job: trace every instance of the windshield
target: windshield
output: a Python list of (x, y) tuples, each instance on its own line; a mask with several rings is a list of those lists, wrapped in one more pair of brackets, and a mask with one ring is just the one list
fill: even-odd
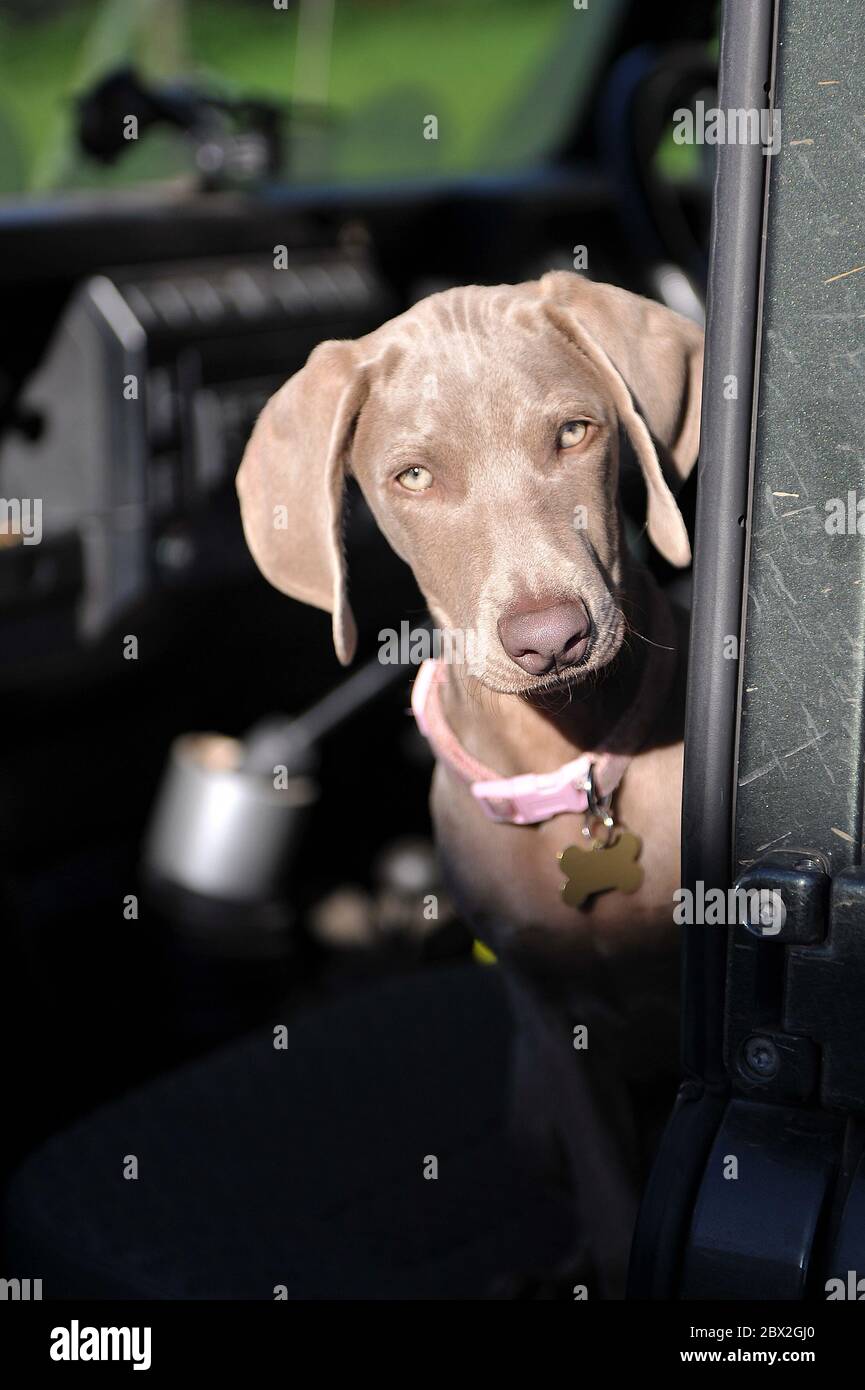
[[(304, 182), (341, 181), (509, 170), (538, 161), (565, 131), (599, 62), (620, 6), (617, 0), (576, 6), (569, 0), (349, 0), (2, 0), (0, 7), (0, 196), (43, 195), (75, 190), (132, 187), (156, 180), (187, 178), (196, 171), (192, 140), (162, 119), (121, 138), (120, 148), (104, 161), (82, 151), (78, 137), (81, 97), (124, 68), (152, 92), (178, 88), (229, 102), (256, 100), (274, 105), (279, 132), (278, 176)], [(117, 120), (129, 114), (122, 105), (113, 110)]]

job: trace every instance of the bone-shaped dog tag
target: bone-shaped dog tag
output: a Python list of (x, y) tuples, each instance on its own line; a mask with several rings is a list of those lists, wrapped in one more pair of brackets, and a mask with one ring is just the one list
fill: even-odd
[(615, 890), (630, 894), (639, 889), (645, 873), (637, 860), (641, 851), (641, 840), (628, 830), (617, 830), (609, 844), (602, 845), (593, 839), (591, 849), (583, 849), (573, 844), (559, 854), (558, 861), (568, 879), (562, 888), (563, 901), (575, 908), (580, 908), (595, 894)]

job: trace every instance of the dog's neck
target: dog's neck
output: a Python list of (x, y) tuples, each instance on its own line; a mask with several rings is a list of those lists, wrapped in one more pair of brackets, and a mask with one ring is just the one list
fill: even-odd
[(675, 679), (683, 664), (686, 635), (667, 601), (646, 571), (634, 569), (623, 592), (622, 605), (629, 618), (630, 632), (618, 655), (601, 673), (554, 691), (527, 695), (502, 694), (491, 690), (460, 667), (450, 667), (442, 692), (444, 713), (451, 728), (467, 751), (505, 777), (549, 771), (578, 755), (599, 750), (633, 755), (648, 741), (656, 745), (681, 738), (682, 706), (675, 688), (683, 684)]

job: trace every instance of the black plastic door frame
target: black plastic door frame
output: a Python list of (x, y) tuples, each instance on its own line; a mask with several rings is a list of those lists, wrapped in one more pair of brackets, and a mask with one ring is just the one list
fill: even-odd
[[(697, 883), (726, 890), (731, 883), (739, 662), (724, 658), (732, 635), (738, 644), (742, 619), (749, 481), (753, 442), (754, 404), (760, 321), (760, 291), (768, 159), (759, 143), (718, 144), (713, 202), (695, 547), (694, 584), (686, 724), (681, 883), (694, 893)], [(686, 1076), (645, 1192), (633, 1245), (628, 1297), (676, 1298), (688, 1230), (705, 1163), (718, 1130), (729, 1086), (723, 1063), (724, 991), (727, 940), (725, 931), (697, 925), (684, 928), (682, 1058)], [(725, 0), (722, 21), (718, 101), (720, 110), (770, 111), (775, 0)]]

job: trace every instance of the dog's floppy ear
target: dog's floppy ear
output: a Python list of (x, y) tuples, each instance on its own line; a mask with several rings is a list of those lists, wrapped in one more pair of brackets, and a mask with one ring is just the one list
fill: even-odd
[(619, 417), (627, 430), (646, 483), (648, 502), (647, 529), (654, 546), (673, 564), (684, 567), (691, 560), (688, 535), (672, 491), (685, 480), (696, 462), (699, 442), (703, 344), (703, 334), (697, 325), (659, 304), (613, 286), (595, 283), (568, 272), (551, 272), (539, 281), (542, 298), (552, 319), (590, 359), (609, 386)]
[(334, 646), (342, 664), (350, 663), (356, 647), (356, 628), (347, 597), (342, 534), (342, 508), (346, 453), (365, 390), (363, 371), (357, 364), (355, 344), (330, 340), (317, 346), (304, 367), (287, 381), (265, 405), (247, 445), (237, 477), (237, 486), (246, 541), (256, 562), (268, 581), (287, 595), (332, 612)]

